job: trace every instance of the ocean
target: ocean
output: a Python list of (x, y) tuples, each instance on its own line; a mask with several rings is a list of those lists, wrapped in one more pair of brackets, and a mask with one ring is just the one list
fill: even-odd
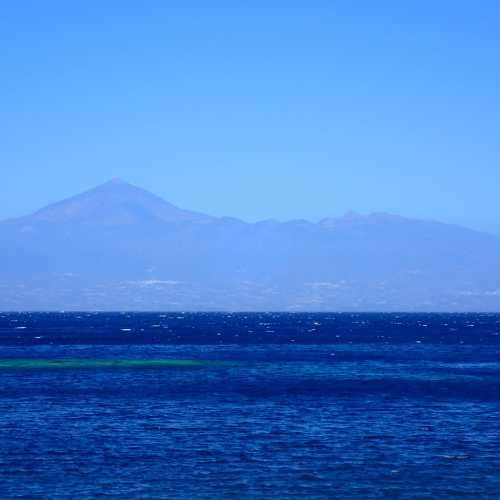
[(500, 314), (385, 314), (167, 313), (60, 313), (0, 313), (0, 498), (163, 498), (167, 499), (218, 498), (298, 498), (383, 499), (500, 498)]

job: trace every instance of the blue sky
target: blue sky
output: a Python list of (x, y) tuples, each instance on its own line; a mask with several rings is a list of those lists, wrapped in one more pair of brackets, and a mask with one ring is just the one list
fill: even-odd
[(415, 217), (434, 218), (500, 233), (500, 31), (500, 3), (492, 1), (237, 1), (146, 1), (5, 0), (0, 17), (1, 129), (0, 168), (3, 185), (0, 218), (18, 216), (117, 176), (151, 190), (180, 206), (218, 215), (233, 215), (247, 220), (304, 218), (314, 220), (352, 210), (363, 212), (384, 211)]

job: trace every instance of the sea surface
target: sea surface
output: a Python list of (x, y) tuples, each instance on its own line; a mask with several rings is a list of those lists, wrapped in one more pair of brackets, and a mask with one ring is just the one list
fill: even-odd
[(368, 314), (86, 313), (0, 313), (0, 498), (165, 498), (172, 499), (213, 498), (294, 498), (385, 499), (500, 498), (500, 314)]

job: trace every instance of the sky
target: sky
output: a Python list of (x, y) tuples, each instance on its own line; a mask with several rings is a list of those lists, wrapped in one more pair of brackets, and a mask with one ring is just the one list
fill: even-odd
[(0, 9), (0, 129), (1, 218), (15, 217), (117, 177), (145, 188), (182, 207), (217, 215), (232, 215), (247, 220), (304, 218), (314, 221), (351, 210), (363, 213), (383, 211), (412, 217), (438, 219), (500, 234), (500, 2), (451, 0), (265, 1), (60, 0), (3, 0)]

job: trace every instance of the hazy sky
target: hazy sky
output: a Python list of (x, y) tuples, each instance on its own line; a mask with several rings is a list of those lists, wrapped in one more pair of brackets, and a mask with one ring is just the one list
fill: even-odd
[(352, 209), (361, 212), (382, 211), (444, 220), (500, 232), (500, 2), (483, 0), (249, 1), (3, 0), (0, 7), (1, 133), (0, 163), (2, 187), (0, 218), (19, 215), (117, 176), (151, 190), (180, 206), (218, 215), (233, 215), (249, 220), (303, 218), (315, 220)]

